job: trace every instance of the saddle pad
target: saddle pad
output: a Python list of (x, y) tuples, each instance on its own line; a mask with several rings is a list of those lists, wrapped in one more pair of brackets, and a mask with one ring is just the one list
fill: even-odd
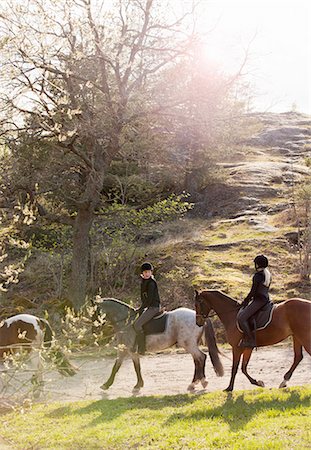
[[(252, 329), (260, 330), (266, 328), (269, 324), (271, 322), (273, 313), (275, 306), (272, 302), (269, 302), (253, 316), (249, 319), (249, 323)], [(240, 327), (239, 324), (239, 315), (238, 313), (237, 320), (237, 327), (239, 331), (243, 332)]]
[(145, 335), (155, 334), (159, 334), (164, 332), (166, 328), (166, 326), (168, 314), (167, 312), (164, 312), (159, 315), (153, 318), (147, 323), (143, 326), (143, 328)]

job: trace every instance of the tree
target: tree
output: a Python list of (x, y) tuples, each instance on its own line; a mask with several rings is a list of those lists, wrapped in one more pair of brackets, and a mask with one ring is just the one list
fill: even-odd
[[(181, 25), (186, 16), (173, 20), (161, 18), (156, 0), (123, 0), (115, 3), (113, 8), (105, 9), (105, 4), (88, 0), (69, 0), (55, 1), (31, 0), (24, 5), (8, 2), (2, 8), (1, 19), (6, 51), (4, 67), (11, 79), (3, 100), (6, 106), (7, 119), (2, 124), (10, 133), (9, 145), (13, 155), (23, 155), (18, 162), (29, 167), (28, 175), (33, 174), (37, 163), (37, 179), (26, 175), (21, 188), (34, 209), (49, 218), (73, 224), (72, 300), (78, 309), (83, 303), (85, 298), (89, 252), (88, 237), (94, 217), (94, 212), (99, 205), (104, 178), (113, 160), (122, 153), (128, 134), (139, 125), (140, 118), (155, 113), (154, 88), (157, 74), (165, 67), (184, 55), (190, 41)], [(60, 203), (52, 210), (47, 210), (47, 198), (56, 192)], [(44, 171), (43, 163), (47, 165)]]

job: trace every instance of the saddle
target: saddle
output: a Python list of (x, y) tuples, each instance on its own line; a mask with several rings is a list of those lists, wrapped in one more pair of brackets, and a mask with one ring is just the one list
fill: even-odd
[[(271, 302), (269, 302), (263, 306), (259, 311), (251, 317), (248, 321), (252, 331), (256, 330), (260, 330), (265, 328), (270, 324), (275, 307), (275, 305)], [(237, 319), (237, 327), (239, 331), (243, 332), (239, 324), (239, 314), (238, 312)]]
[(160, 312), (144, 325), (143, 326), (144, 334), (146, 335), (155, 334), (159, 334), (164, 332), (166, 328), (167, 320), (168, 316), (168, 312), (164, 311), (160, 311)]

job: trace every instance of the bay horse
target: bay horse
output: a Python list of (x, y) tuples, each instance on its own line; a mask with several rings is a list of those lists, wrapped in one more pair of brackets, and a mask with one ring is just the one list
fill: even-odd
[[(218, 376), (222, 376), (224, 372), (222, 364), (219, 358), (219, 354), (213, 329), (209, 320), (203, 327), (196, 326), (196, 318), (195, 311), (187, 308), (178, 308), (172, 311), (166, 312), (166, 326), (163, 332), (155, 334), (150, 334), (146, 336), (146, 348), (147, 352), (152, 352), (166, 349), (176, 344), (182, 347), (193, 356), (195, 368), (193, 379), (191, 383), (188, 387), (189, 391), (195, 390), (195, 385), (201, 382), (204, 389), (208, 383), (205, 376), (205, 368), (206, 354), (199, 349), (199, 343), (204, 333), (210, 357), (215, 371)], [(133, 350), (134, 344), (136, 337), (136, 333), (133, 327), (133, 323), (137, 316), (136, 309), (121, 301), (113, 298), (101, 298), (96, 301), (97, 314), (104, 318), (112, 325), (118, 344), (118, 350), (117, 357), (108, 380), (100, 388), (106, 391), (113, 383), (116, 375), (122, 364), (125, 357), (128, 356), (132, 359), (137, 378), (137, 383), (132, 390), (136, 391), (143, 387), (144, 383), (141, 373), (139, 354)]]
[[(265, 328), (256, 331), (257, 347), (272, 345), (282, 341), (291, 335), (293, 339), (294, 360), (292, 365), (289, 370), (285, 373), (284, 378), (279, 387), (286, 387), (294, 371), (303, 358), (302, 348), (304, 348), (311, 356), (311, 301), (299, 298), (293, 298), (280, 303), (276, 304), (273, 312), (271, 321)], [(229, 392), (233, 390), (235, 378), (239, 365), (241, 356), (243, 355), (242, 364), (242, 371), (252, 384), (263, 387), (264, 383), (253, 378), (247, 373), (247, 368), (253, 349), (249, 348), (240, 348), (239, 345), (242, 335), (237, 326), (237, 316), (241, 306), (237, 301), (217, 290), (206, 290), (199, 292), (195, 290), (195, 298), (196, 320), (197, 325), (203, 326), (210, 311), (214, 310), (225, 327), (228, 341), (232, 347), (233, 360), (232, 365), (231, 377), (229, 385), (225, 390)]]
[(32, 383), (36, 386), (42, 386), (43, 382), (42, 369), (41, 351), (44, 347), (50, 349), (46, 356), (53, 362), (60, 373), (65, 376), (72, 376), (77, 373), (77, 369), (71, 364), (66, 356), (59, 347), (55, 344), (54, 333), (48, 321), (29, 314), (18, 314), (2, 321), (0, 325), (0, 363), (6, 371), (7, 367), (6, 361), (11, 357), (14, 358), (14, 354), (26, 353), (27, 354), (35, 372), (32, 378)]

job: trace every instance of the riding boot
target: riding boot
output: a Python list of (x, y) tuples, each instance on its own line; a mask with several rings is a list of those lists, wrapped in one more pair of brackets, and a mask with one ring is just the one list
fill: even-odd
[(239, 344), (239, 347), (248, 348), (252, 348), (256, 347), (256, 342), (254, 334), (250, 328), (248, 321), (245, 321), (239, 324), (244, 333), (243, 338)]
[(141, 355), (144, 355), (145, 353), (145, 336), (144, 332), (139, 332), (138, 334), (137, 332), (136, 340), (138, 349), (138, 353)]

